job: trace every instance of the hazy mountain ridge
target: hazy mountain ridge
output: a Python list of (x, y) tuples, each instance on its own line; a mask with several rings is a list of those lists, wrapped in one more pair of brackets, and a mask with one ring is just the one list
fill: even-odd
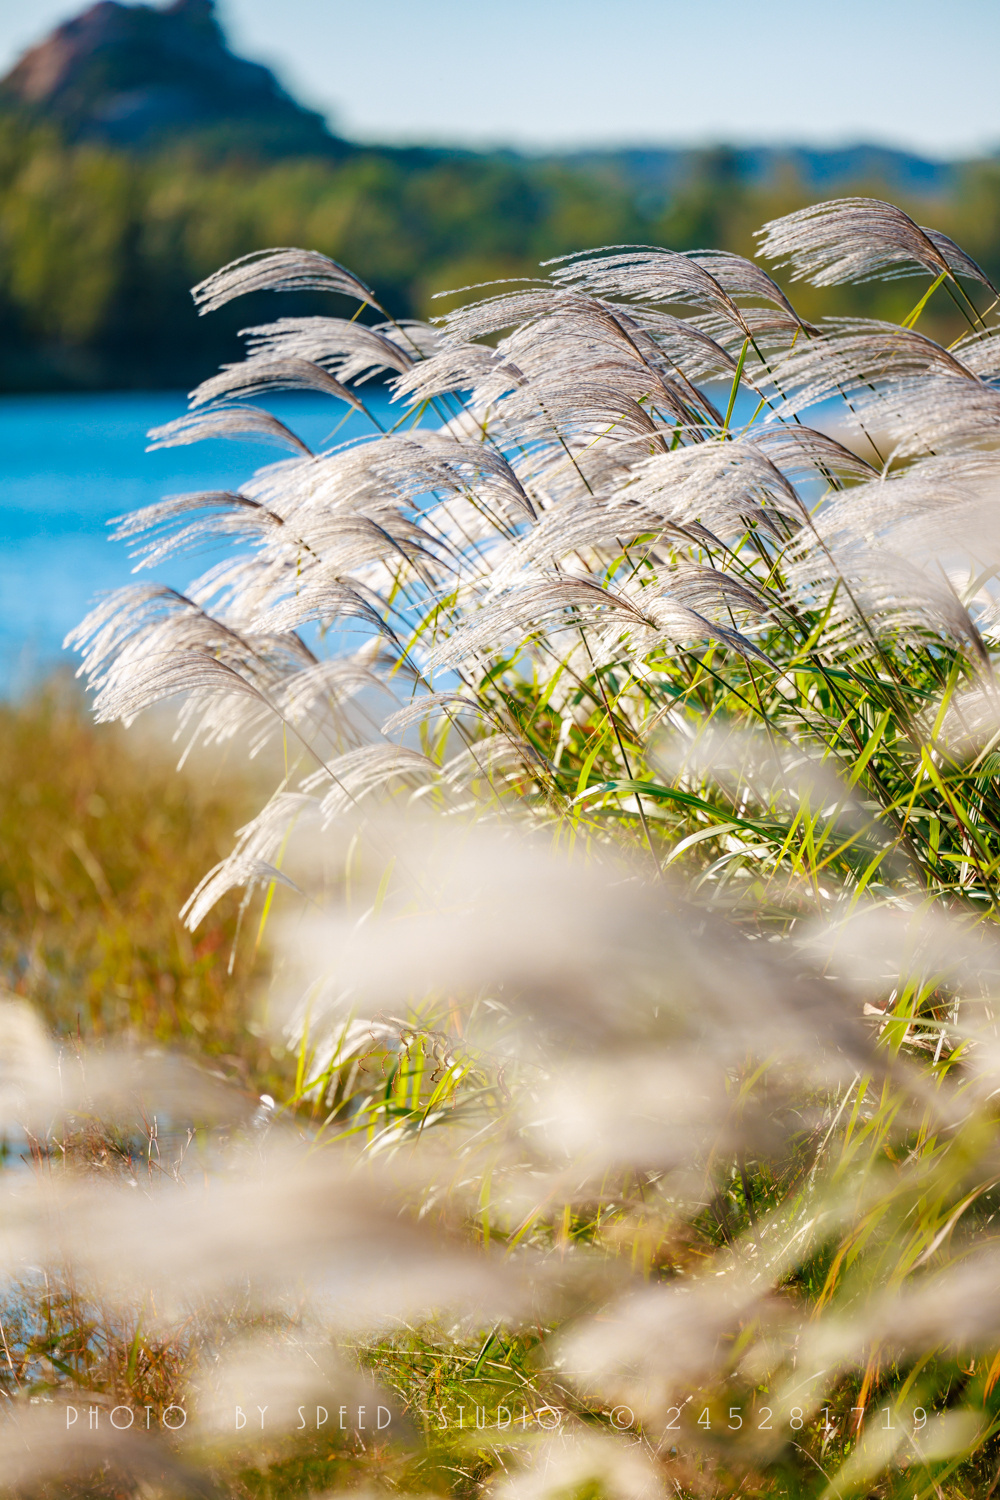
[(938, 196), (954, 189), (961, 162), (930, 159), (897, 149), (868, 142), (828, 148), (788, 145), (713, 146), (707, 148), (642, 146), (565, 152), (562, 161), (578, 169), (613, 174), (618, 181), (628, 183), (641, 194), (676, 192), (693, 179), (709, 173), (719, 180), (726, 177), (755, 186), (773, 185), (790, 176), (807, 191), (819, 193), (837, 189), (845, 183), (879, 182), (895, 191), (916, 196)]

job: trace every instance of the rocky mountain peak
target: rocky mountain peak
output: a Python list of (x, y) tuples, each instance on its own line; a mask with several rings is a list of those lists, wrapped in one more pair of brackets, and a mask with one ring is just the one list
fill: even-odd
[(224, 144), (272, 153), (334, 153), (347, 148), (330, 133), (322, 117), (293, 100), (266, 66), (236, 56), (229, 48), (211, 0), (174, 0), (165, 7), (101, 0), (59, 27), (24, 55), (0, 84), (0, 100), (56, 120), (71, 138), (95, 138), (130, 147), (149, 146), (192, 135)]

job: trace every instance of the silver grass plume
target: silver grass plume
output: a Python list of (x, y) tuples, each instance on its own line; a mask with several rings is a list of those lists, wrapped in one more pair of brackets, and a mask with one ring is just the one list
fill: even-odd
[(759, 233), (761, 254), (781, 265), (788, 265), (793, 279), (808, 279), (817, 285), (834, 285), (847, 281), (866, 281), (878, 276), (899, 277), (923, 271), (934, 277), (941, 275), (963, 275), (995, 291), (990, 280), (973, 259), (943, 233), (919, 226), (897, 206), (877, 200), (855, 197), (815, 204), (767, 224)]
[[(739, 256), (626, 247), (564, 259), (535, 285), (507, 288), (447, 315), (438, 327), (384, 323), (373, 329), (336, 318), (287, 319), (249, 331), (250, 358), (197, 388), (190, 415), (153, 434), (158, 444), (228, 433), (262, 435), (294, 447), (299, 456), (262, 471), (232, 496), (182, 496), (119, 522), (119, 535), (139, 543), (138, 565), (222, 541), (244, 549), (193, 582), (187, 596), (133, 590), (101, 606), (79, 634), (102, 716), (130, 716), (162, 698), (187, 693), (186, 724), (209, 739), (244, 734), (255, 749), (266, 743), (268, 719), (291, 729), (303, 750), (299, 781), (333, 810), (388, 784), (374, 767), (404, 763), (390, 747), (434, 705), (459, 737), (495, 734), (540, 793), (551, 796), (556, 763), (532, 750), (481, 681), (498, 652), (544, 671), (566, 660), (576, 681), (610, 668), (626, 672), (619, 713), (639, 743), (648, 711), (641, 686), (656, 655), (704, 642), (768, 663), (767, 631), (818, 606), (827, 608), (826, 649), (876, 651), (881, 637), (953, 639), (979, 660), (996, 608), (989, 590), (969, 607), (939, 575), (927, 550), (935, 516), (973, 515), (984, 480), (960, 465), (942, 492), (938, 450), (960, 453), (992, 418), (995, 337), (970, 337), (951, 353), (914, 330), (859, 321), (808, 328), (771, 277)], [(398, 401), (435, 407), (441, 426), (346, 443), (314, 455), (266, 411), (231, 400), (287, 385), (324, 391), (365, 411), (350, 385), (387, 371)], [(865, 255), (921, 255), (929, 270), (955, 269), (960, 255), (888, 206), (848, 200), (770, 226), (765, 249), (799, 256), (795, 268), (822, 270), (835, 243), (868, 246)], [(402, 669), (416, 703), (402, 717), (382, 714), (369, 751), (344, 719), (344, 700), (311, 634), (339, 631), (351, 620), (385, 645), (366, 668), (372, 689)], [(324, 258), (285, 250), (236, 262), (196, 292), (205, 307), (259, 286), (324, 288), (371, 302), (369, 290)], [(849, 420), (890, 435), (897, 461), (918, 460), (906, 476), (875, 482), (869, 463), (827, 434), (801, 426), (798, 412), (846, 398)], [(728, 425), (705, 379), (735, 382), (741, 372), (766, 419), (741, 430)], [(947, 432), (922, 420), (922, 391), (948, 389)], [(372, 761), (372, 777), (347, 773), (348, 794), (333, 768), (338, 756)], [(450, 796), (454, 748), (425, 772)], [(919, 493), (922, 530), (888, 522)], [(475, 795), (505, 795), (510, 778), (483, 771)], [(884, 511), (885, 523), (857, 525), (863, 493)], [(565, 699), (561, 686), (548, 700), (558, 714)]]

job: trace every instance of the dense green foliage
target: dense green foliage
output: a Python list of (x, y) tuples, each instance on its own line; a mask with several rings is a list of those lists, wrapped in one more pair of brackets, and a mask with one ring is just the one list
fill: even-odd
[[(690, 179), (667, 202), (649, 201), (612, 174), (510, 156), (426, 151), (357, 150), (341, 161), (317, 157), (267, 161), (239, 155), (215, 156), (191, 146), (144, 157), (93, 144), (67, 144), (54, 128), (10, 114), (0, 119), (0, 389), (190, 385), (237, 352), (236, 329), (274, 315), (274, 305), (266, 296), (207, 321), (198, 320), (189, 297), (189, 286), (237, 255), (275, 244), (308, 244), (351, 266), (377, 289), (395, 314), (427, 315), (438, 290), (533, 271), (539, 261), (585, 244), (650, 243), (681, 249), (712, 245), (744, 252), (751, 250), (753, 227), (808, 200), (794, 180), (764, 190), (741, 183), (726, 152), (705, 153)], [(985, 164), (971, 170), (953, 205), (913, 206), (917, 219), (933, 217), (988, 268), (1000, 269), (1000, 166)], [(891, 287), (862, 287), (837, 302), (838, 310), (901, 317), (906, 297)], [(805, 316), (817, 316), (833, 303), (812, 290), (800, 299)], [(304, 299), (284, 312), (311, 310)]]
[(0, 324), (3, 334), (0, 386), (11, 389), (66, 385), (145, 385), (189, 383), (236, 354), (235, 329), (274, 311), (266, 298), (227, 319), (199, 322), (188, 289), (226, 260), (273, 243), (309, 243), (360, 269), (398, 314), (425, 308), (435, 289), (521, 272), (542, 257), (570, 249), (582, 239), (632, 239), (646, 232), (626, 196), (577, 173), (476, 155), (363, 152), (339, 164), (316, 158), (265, 163), (242, 159), (214, 160), (182, 151), (149, 159), (93, 145), (65, 146), (54, 131), (9, 118), (0, 125)]

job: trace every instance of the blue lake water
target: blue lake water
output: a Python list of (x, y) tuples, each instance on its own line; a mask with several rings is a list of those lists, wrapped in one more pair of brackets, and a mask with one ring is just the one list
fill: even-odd
[[(147, 432), (185, 413), (187, 400), (181, 392), (0, 397), (0, 495), (2, 502), (3, 544), (0, 548), (0, 695), (16, 693), (59, 665), (76, 667), (76, 658), (62, 649), (62, 641), (99, 595), (130, 581), (133, 567), (126, 544), (109, 540), (108, 520), (171, 494), (238, 487), (257, 469), (289, 455), (286, 449), (257, 442), (213, 440), (147, 454)], [(337, 442), (373, 431), (366, 419), (330, 398), (288, 395), (271, 398), (267, 406), (314, 449), (324, 446), (337, 427)], [(208, 565), (202, 557), (182, 557), (138, 576), (183, 588)], [(382, 425), (391, 425), (401, 414), (383, 389), (368, 387), (363, 397)], [(741, 391), (736, 420), (750, 418), (753, 402)]]
[[(213, 440), (147, 454), (147, 431), (186, 412), (183, 393), (158, 392), (0, 397), (0, 489), (4, 543), (0, 549), (0, 693), (18, 692), (58, 664), (76, 664), (60, 643), (99, 594), (130, 581), (133, 567), (126, 545), (109, 541), (108, 520), (170, 494), (237, 487), (256, 469), (287, 456), (287, 450), (257, 442)], [(347, 412), (343, 404), (317, 396), (281, 396), (269, 401), (268, 407), (315, 449), (322, 445)], [(182, 587), (202, 570), (201, 559), (183, 558), (138, 576)], [(364, 398), (381, 421), (397, 419), (399, 407), (389, 408), (387, 393), (373, 388)], [(350, 412), (336, 436), (338, 441), (372, 431), (365, 418)]]

